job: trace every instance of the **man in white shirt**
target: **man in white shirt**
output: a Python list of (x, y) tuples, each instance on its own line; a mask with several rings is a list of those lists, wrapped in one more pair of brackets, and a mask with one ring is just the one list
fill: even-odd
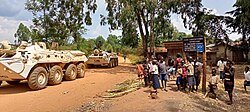
[(224, 66), (225, 66), (223, 62), (223, 58), (220, 58), (220, 59), (217, 63), (218, 70), (220, 74), (220, 79), (223, 80), (224, 78)]
[(248, 65), (245, 69), (244, 74), (245, 76), (244, 87), (245, 90), (247, 93), (246, 86), (250, 86), (250, 71)]

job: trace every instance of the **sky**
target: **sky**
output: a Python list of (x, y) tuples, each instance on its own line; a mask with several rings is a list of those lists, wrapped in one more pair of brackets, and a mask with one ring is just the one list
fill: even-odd
[[(33, 25), (32, 24), (32, 14), (29, 12), (25, 10), (25, 2), (28, 0), (0, 0), (0, 41), (7, 40), (11, 42), (15, 41), (14, 40), (14, 35), (17, 29), (19, 24), (22, 23), (27, 26)], [(92, 15), (92, 26), (87, 26), (88, 31), (84, 34), (84, 38), (95, 38), (100, 35), (107, 39), (108, 34), (113, 34), (118, 36), (122, 34), (120, 30), (112, 31), (111, 33), (108, 26), (101, 26), (100, 23), (100, 14), (105, 14), (107, 13), (105, 8), (106, 8), (105, 0), (97, 0), (98, 9), (97, 9), (96, 13)], [(220, 15), (226, 14), (224, 13), (233, 9), (233, 7), (232, 7), (235, 2), (235, 0), (203, 0), (202, 2), (204, 6), (205, 7), (213, 10), (213, 13)], [(188, 33), (189, 34), (192, 32), (186, 29), (185, 29), (183, 24), (182, 21), (178, 15), (174, 15), (170, 18), (173, 24), (179, 31)], [(240, 37), (240, 35), (236, 34), (230, 34), (230, 39), (234, 40)]]

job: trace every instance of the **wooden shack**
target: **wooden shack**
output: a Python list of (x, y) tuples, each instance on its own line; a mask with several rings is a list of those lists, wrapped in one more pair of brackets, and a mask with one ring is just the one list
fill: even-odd
[[(156, 47), (154, 50), (156, 55), (156, 56), (162, 56), (163, 58), (166, 58), (168, 56), (168, 50), (165, 47)], [(148, 51), (150, 51), (150, 48), (148, 48)], [(150, 52), (149, 52), (150, 53)], [(149, 55), (150, 55), (150, 54)]]
[(176, 57), (177, 53), (179, 53), (183, 55), (184, 54), (183, 49), (183, 42), (181, 41), (171, 41), (169, 42), (163, 42), (164, 45), (167, 50), (168, 56)]
[(202, 53), (192, 52), (184, 52), (183, 47), (183, 41), (172, 41), (168, 42), (163, 42), (164, 45), (168, 52), (168, 56), (170, 56), (176, 58), (176, 56), (179, 52), (181, 54), (184, 59), (185, 60), (186, 60), (186, 56), (199, 57), (199, 59), (202, 59)]

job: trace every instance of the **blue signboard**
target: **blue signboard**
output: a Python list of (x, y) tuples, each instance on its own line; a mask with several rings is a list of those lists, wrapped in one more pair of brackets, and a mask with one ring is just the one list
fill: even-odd
[(199, 52), (204, 52), (204, 44), (200, 43), (199, 43), (197, 44), (196, 45), (196, 51)]
[(190, 38), (183, 38), (183, 48), (184, 52), (204, 52), (204, 37), (194, 37)]

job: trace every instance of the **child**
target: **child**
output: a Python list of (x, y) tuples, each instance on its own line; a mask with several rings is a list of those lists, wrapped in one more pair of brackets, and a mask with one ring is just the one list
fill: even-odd
[(124, 57), (124, 62), (125, 64), (126, 60), (127, 55), (125, 53), (123, 57)]
[(209, 86), (209, 91), (205, 94), (205, 98), (208, 94), (209, 93), (210, 93), (214, 94), (216, 99), (217, 99), (215, 91), (217, 88), (218, 80), (219, 80), (216, 74), (216, 70), (214, 67), (212, 70), (212, 75), (209, 79), (209, 83), (208, 88)]
[(159, 66), (160, 74), (160, 78), (162, 85), (162, 90), (165, 90), (166, 92), (166, 83), (167, 79), (166, 72), (166, 66), (163, 60), (160, 60)]
[(177, 75), (176, 84), (178, 88), (178, 92), (180, 89), (180, 88), (182, 77), (182, 72), (183, 74), (181, 65), (178, 65), (178, 68), (176, 74)]
[(181, 80), (183, 89), (185, 92), (185, 90), (187, 86), (187, 76), (186, 69), (187, 71), (186, 67), (182, 67), (182, 82)]
[(144, 72), (143, 70), (144, 79), (145, 87), (147, 87), (149, 82), (148, 78), (149, 80), (149, 65), (147, 61), (145, 61), (144, 65), (143, 63)]
[(244, 86), (245, 91), (247, 92), (246, 86), (250, 86), (250, 71), (248, 65), (245, 69), (244, 73), (245, 77)]
[[(158, 69), (157, 62), (155, 59), (152, 64), (153, 64), (152, 69), (152, 74), (153, 78), (152, 76), (153, 80), (153, 87), (155, 91), (153, 92), (157, 94), (157, 89), (161, 88), (160, 87), (160, 84), (158, 76), (159, 72)], [(152, 91), (150, 94), (152, 95)]]
[(152, 74), (153, 66), (152, 62), (153, 63), (151, 59), (149, 65), (148, 63), (149, 69), (148, 79), (149, 81), (149, 87), (150, 89), (153, 83), (153, 75)]
[(186, 67), (187, 65), (187, 72), (188, 70), (187, 77), (188, 80), (189, 92), (191, 91), (192, 93), (194, 89), (194, 85), (196, 85), (196, 81), (194, 75), (194, 65), (191, 63), (192, 59), (190, 56), (189, 62), (188, 60)]
[(200, 82), (201, 76), (200, 77), (201, 73), (198, 66), (196, 66), (195, 69), (195, 74), (196, 86), (195, 90), (197, 93)]
[(139, 81), (142, 81), (143, 73), (143, 67), (140, 61), (138, 65), (137, 63), (137, 69), (138, 77)]

